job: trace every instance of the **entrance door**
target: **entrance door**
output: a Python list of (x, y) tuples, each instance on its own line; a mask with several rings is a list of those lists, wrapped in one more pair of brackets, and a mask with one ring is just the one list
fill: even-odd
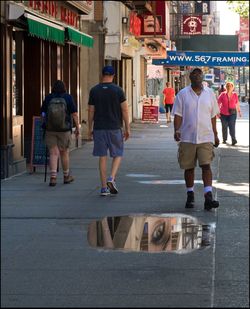
[(24, 136), (24, 155), (27, 159), (27, 163), (31, 162), (30, 161), (31, 148), (32, 134), (32, 122), (33, 116), (40, 116), (40, 109), (42, 101), (42, 97), (43, 93), (41, 84), (42, 76), (42, 46), (41, 40), (35, 37), (28, 36), (25, 32), (24, 37), (24, 84)]

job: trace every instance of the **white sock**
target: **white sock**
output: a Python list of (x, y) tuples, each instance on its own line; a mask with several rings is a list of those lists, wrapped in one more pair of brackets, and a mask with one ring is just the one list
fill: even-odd
[(63, 173), (65, 177), (69, 175), (69, 169), (64, 171), (63, 172)]
[(57, 171), (51, 170), (50, 173), (50, 177), (55, 178), (57, 177)]
[(187, 192), (191, 192), (192, 191), (193, 192), (194, 191), (194, 187), (187, 187), (186, 190), (187, 188)]
[(204, 188), (204, 192), (205, 194), (210, 191), (212, 192), (212, 186), (207, 186), (205, 187)]

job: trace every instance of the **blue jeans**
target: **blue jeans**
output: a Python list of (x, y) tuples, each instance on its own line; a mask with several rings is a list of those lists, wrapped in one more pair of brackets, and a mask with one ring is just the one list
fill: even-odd
[(236, 140), (235, 135), (235, 127), (237, 115), (235, 114), (229, 115), (225, 115), (221, 114), (221, 117), (220, 117), (222, 125), (222, 133), (223, 141), (225, 141), (227, 140), (228, 130), (228, 126), (229, 128), (229, 132), (232, 139), (232, 141)]

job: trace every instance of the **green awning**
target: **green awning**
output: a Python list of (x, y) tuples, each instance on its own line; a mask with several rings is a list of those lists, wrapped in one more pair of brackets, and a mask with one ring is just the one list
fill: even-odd
[(59, 44), (63, 44), (64, 46), (65, 40), (65, 31), (64, 27), (58, 25), (30, 14), (24, 14), (27, 18), (28, 26), (28, 30), (30, 34), (45, 40), (47, 40), (55, 42)]
[(67, 30), (67, 38), (68, 40), (73, 42), (77, 44), (83, 45), (89, 47), (93, 47), (94, 40), (92, 36), (86, 34), (77, 30), (75, 30), (71, 28), (68, 27)]

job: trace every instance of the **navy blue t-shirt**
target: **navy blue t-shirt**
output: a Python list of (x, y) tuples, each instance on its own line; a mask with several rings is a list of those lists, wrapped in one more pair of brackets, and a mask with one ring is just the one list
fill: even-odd
[(77, 107), (74, 102), (73, 98), (70, 94), (66, 93), (58, 94), (60, 93), (50, 93), (50, 94), (46, 96), (43, 102), (41, 109), (41, 114), (43, 111), (46, 115), (47, 113), (48, 105), (51, 99), (57, 97), (63, 97), (65, 100), (67, 104), (68, 121), (71, 123), (71, 129), (72, 127), (72, 121), (71, 114), (77, 112)]
[(126, 99), (124, 92), (121, 87), (113, 83), (100, 83), (92, 88), (90, 91), (88, 105), (94, 105), (95, 109), (94, 118), (94, 130), (111, 130), (120, 129), (123, 125), (121, 105)]

